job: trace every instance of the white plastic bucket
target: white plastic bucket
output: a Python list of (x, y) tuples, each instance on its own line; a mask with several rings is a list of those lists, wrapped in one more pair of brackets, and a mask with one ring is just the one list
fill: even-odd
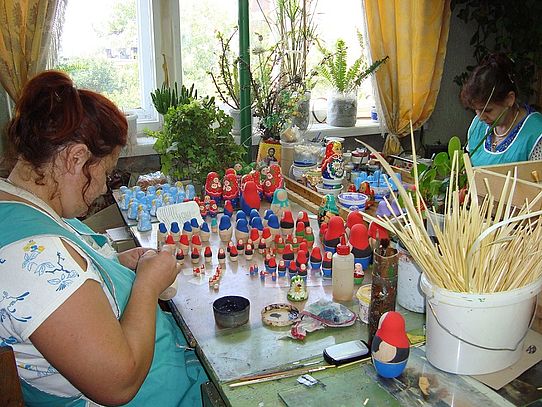
[(425, 296), (420, 287), (420, 280), (422, 273), (408, 251), (398, 243), (397, 245), (398, 255), (398, 271), (397, 294), (397, 303), (402, 307), (410, 311), (418, 313), (425, 313)]
[(492, 373), (509, 367), (519, 360), (522, 352), (523, 341), (533, 320), (537, 304), (537, 294), (541, 291), (542, 279), (518, 289), (491, 294), (476, 294), (452, 292), (432, 285), (423, 273), (420, 281), (421, 287), (426, 296), (427, 305), (426, 320), (426, 357), (432, 365), (447, 372), (467, 375)]

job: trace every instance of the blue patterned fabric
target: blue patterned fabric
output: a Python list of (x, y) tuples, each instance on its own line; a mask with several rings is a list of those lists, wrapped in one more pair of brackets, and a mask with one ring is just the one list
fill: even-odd
[[(171, 315), (163, 312), (156, 306), (157, 317), (154, 356), (150, 370), (139, 391), (128, 406), (201, 406), (200, 384), (209, 381), (201, 364), (192, 351), (186, 351), (186, 341)], [(53, 235), (65, 238), (81, 249), (90, 257), (102, 276), (122, 315), (128, 301), (135, 275), (132, 271), (119, 264), (115, 259), (106, 258), (95, 251), (76, 233), (70, 232), (39, 211), (25, 205), (14, 202), (1, 202), (0, 207), (0, 247), (34, 236), (45, 235)], [(23, 381), (23, 392), (26, 404), (30, 406), (85, 406), (85, 400), (78, 398), (64, 398), (45, 393)], [(101, 247), (106, 241), (104, 236), (95, 234), (91, 229), (76, 219), (66, 221), (81, 234), (91, 236)], [(0, 308), (0, 316), (7, 316), (10, 310)], [(8, 345), (17, 338), (6, 338), (2, 341)], [(64, 282), (58, 281), (58, 288)], [(16, 227), (12, 226), (16, 219)]]
[(529, 110), (529, 114), (524, 119), (518, 123), (505, 140), (497, 146), (496, 151), (491, 151), (491, 140), (492, 132), (489, 131), (490, 127), (485, 123), (479, 120), (478, 116), (475, 116), (468, 130), (468, 144), (472, 166), (483, 166), (523, 161), (527, 161), (535, 146), (542, 137), (542, 114)]

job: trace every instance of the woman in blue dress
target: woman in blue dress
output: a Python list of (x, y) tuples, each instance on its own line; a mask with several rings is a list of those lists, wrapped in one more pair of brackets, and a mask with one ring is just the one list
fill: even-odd
[(542, 160), (542, 115), (527, 104), (520, 103), (518, 97), (518, 87), (515, 79), (513, 62), (503, 53), (489, 54), (473, 71), (461, 91), (461, 100), (464, 106), (473, 110), (476, 114), (468, 130), (468, 149), (473, 166), (481, 166), (531, 160)]

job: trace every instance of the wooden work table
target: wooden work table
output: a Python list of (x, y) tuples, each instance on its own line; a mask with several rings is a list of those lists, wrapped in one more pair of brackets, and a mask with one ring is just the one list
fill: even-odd
[[(434, 368), (425, 360), (423, 349), (412, 349), (407, 368), (399, 380), (382, 379), (376, 375), (371, 363), (362, 363), (339, 369), (335, 368), (310, 373), (322, 383), (311, 388), (298, 384), (295, 377), (232, 388), (228, 384), (242, 377), (267, 371), (287, 369), (304, 362), (322, 359), (322, 352), (325, 347), (355, 339), (367, 339), (368, 326), (360, 321), (347, 328), (326, 328), (308, 334), (304, 341), (287, 338), (289, 327), (271, 327), (263, 324), (260, 311), (267, 305), (274, 303), (288, 303), (286, 295), (289, 287), (288, 278), (278, 278), (274, 283), (268, 275), (265, 280), (249, 276), (248, 265), (256, 263), (263, 269), (263, 257), (255, 252), (252, 260), (248, 261), (240, 254), (237, 262), (227, 261), (218, 292), (209, 287), (208, 279), (218, 264), (216, 255), (219, 247), (226, 247), (226, 243), (220, 241), (218, 235), (212, 233), (209, 244), (213, 250), (213, 265), (206, 264), (207, 276), (200, 279), (193, 276), (190, 256), (186, 255), (184, 264), (178, 277), (178, 293), (170, 303), (172, 311), (191, 345), (195, 347), (212, 381), (220, 393), (221, 398), (216, 405), (243, 406), (318, 406), (334, 404), (343, 406), (448, 405), (477, 406), (484, 405), (507, 406), (514, 405), (489, 388), (469, 377), (447, 374)], [(250, 321), (239, 328), (222, 329), (215, 324), (212, 307), (213, 301), (225, 295), (240, 295), (250, 299)], [(312, 303), (321, 298), (331, 299), (331, 282), (309, 273), (308, 281), (309, 299), (305, 302), (291, 303), (301, 310), (308, 303)], [(153, 224), (152, 232), (138, 232), (134, 225), (130, 229), (138, 243), (144, 247), (156, 247), (157, 224)], [(424, 315), (410, 312), (398, 307), (406, 321), (407, 331), (421, 328), (425, 319)], [(424, 398), (416, 384), (422, 374), (435, 381), (431, 395)], [(318, 229), (315, 215), (310, 213), (311, 223), (318, 244)], [(359, 313), (358, 301), (343, 303), (354, 312)], [(291, 208), (294, 214), (302, 208), (294, 203)], [(202, 255), (199, 265), (204, 262)]]
[[(286, 296), (289, 288), (288, 277), (278, 278), (274, 283), (268, 275), (264, 282), (258, 277), (250, 277), (248, 270), (250, 264), (258, 264), (260, 270), (264, 268), (262, 256), (256, 253), (251, 261), (247, 261), (242, 254), (236, 263), (227, 260), (223, 277), (218, 292), (208, 286), (208, 278), (214, 271), (218, 263), (216, 255), (219, 248), (227, 245), (219, 240), (218, 234), (211, 234), (210, 246), (213, 250), (213, 266), (206, 264), (207, 276), (199, 278), (193, 276), (190, 255), (185, 256), (185, 262), (178, 279), (178, 292), (172, 303), (175, 312), (182, 318), (183, 324), (188, 330), (187, 334), (201, 350), (218, 382), (229, 381), (240, 377), (316, 356), (321, 356), (324, 348), (333, 344), (367, 337), (367, 325), (359, 322), (350, 327), (335, 329), (326, 329), (310, 333), (304, 342), (285, 338), (289, 327), (275, 328), (264, 325), (261, 319), (261, 310), (266, 306), (273, 303), (289, 303)], [(226, 295), (239, 295), (250, 299), (250, 322), (238, 328), (222, 329), (215, 324), (212, 306), (213, 300)], [(308, 280), (309, 298), (307, 302), (311, 303), (323, 298), (331, 299), (331, 281), (309, 272)], [(132, 231), (141, 246), (156, 247), (156, 235), (157, 225), (153, 225), (153, 231), (141, 233), (134, 227)], [(422, 327), (422, 316), (404, 311), (408, 328)], [(343, 304), (357, 313), (360, 309), (356, 300)], [(305, 302), (291, 303), (302, 310)], [(318, 230), (316, 219), (311, 219), (312, 226)], [(300, 208), (294, 204), (293, 209), (295, 214)], [(204, 263), (203, 256), (199, 264)]]

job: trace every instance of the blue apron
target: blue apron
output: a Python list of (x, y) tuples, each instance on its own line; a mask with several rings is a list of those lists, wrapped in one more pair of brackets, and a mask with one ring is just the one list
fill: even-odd
[(484, 142), (490, 127), (475, 116), (468, 130), (468, 144), (473, 166), (483, 166), (516, 162), (525, 161), (529, 160), (529, 156), (540, 139), (542, 135), (542, 114), (535, 112), (528, 115), (511, 144), (503, 151), (498, 151), (494, 152), (487, 149)]
[[(185, 350), (186, 341), (171, 315), (163, 312), (157, 306), (155, 347), (153, 360), (148, 374), (137, 394), (127, 405), (132, 406), (196, 406), (201, 405), (200, 385), (209, 380), (194, 352)], [(96, 252), (75, 233), (68, 231), (46, 215), (31, 207), (15, 202), (0, 202), (0, 248), (11, 243), (41, 235), (51, 235), (63, 237), (81, 249), (90, 257), (116, 302), (122, 316), (128, 301), (135, 276), (134, 272), (121, 265), (116, 259), (109, 259)], [(21, 379), (26, 406), (84, 406), (86, 401), (80, 397), (64, 398), (45, 393)], [(77, 219), (65, 220), (81, 234), (91, 236), (98, 245), (103, 246), (107, 239), (102, 235), (97, 234)], [(13, 219), (17, 219), (16, 223), (17, 227), (13, 227)]]

